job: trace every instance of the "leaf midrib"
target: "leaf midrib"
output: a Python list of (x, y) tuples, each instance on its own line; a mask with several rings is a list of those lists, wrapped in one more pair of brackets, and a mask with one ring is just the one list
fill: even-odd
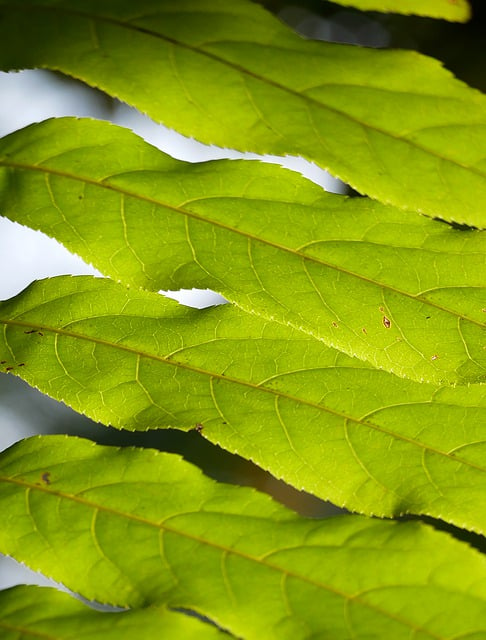
[[(486, 469), (460, 457), (438, 449), (426, 444), (403, 435), (396, 433), (376, 424), (369, 422), (364, 422), (360, 419), (308, 400), (299, 398), (281, 391), (229, 376), (205, 370), (195, 366), (171, 360), (166, 357), (148, 353), (130, 346), (111, 342), (97, 337), (84, 335), (64, 329), (26, 321), (0, 319), (0, 322), (7, 326), (26, 327), (44, 332), (50, 332), (57, 336), (63, 336), (86, 341), (114, 349), (131, 353), (141, 358), (145, 358), (190, 371), (207, 377), (211, 379), (217, 379), (269, 394), (293, 402), (311, 407), (320, 411), (324, 411), (342, 419), (376, 431), (415, 446), (425, 451), (444, 457), (449, 461), (459, 463), (481, 472), (486, 471)], [(5, 340), (9, 348), (7, 337), (5, 333)], [(79, 318), (72, 323), (80, 322)]]
[[(374, 125), (369, 124), (335, 107), (331, 107), (293, 89), (256, 73), (224, 58), (205, 50), (144, 27), (135, 25), (107, 16), (93, 15), (89, 13), (64, 7), (33, 4), (20, 8), (13, 5), (1, 5), (12, 9), (21, 11), (31, 9), (69, 14), (90, 20), (95, 23), (100, 22), (108, 23), (124, 29), (136, 31), (167, 42), (179, 47), (189, 50), (196, 54), (204, 56), (233, 69), (244, 75), (259, 81), (314, 105), (322, 109), (326, 109), (345, 118), (366, 129), (374, 131), (439, 159), (476, 174), (481, 177), (486, 177), (485, 173), (473, 166), (463, 164), (459, 160), (442, 155), (414, 141), (400, 136)], [(265, 46), (276, 49), (277, 46), (267, 44)]]
[[(386, 283), (381, 283), (361, 274), (349, 270), (339, 265), (335, 265), (316, 257), (285, 246), (267, 239), (258, 237), (249, 232), (230, 226), (219, 221), (214, 221), (204, 217), (196, 212), (186, 210), (180, 207), (163, 202), (158, 199), (142, 194), (137, 193), (105, 181), (127, 174), (114, 174), (104, 178), (100, 181), (89, 177), (76, 175), (63, 171), (40, 165), (33, 165), (5, 160), (0, 160), (0, 166), (27, 171), (36, 171), (104, 189), (110, 190), (121, 195), (152, 204), (168, 209), (187, 218), (193, 219), (211, 226), (215, 226), (245, 238), (250, 241), (268, 246), (286, 253), (305, 261), (309, 261), (363, 281), (375, 287), (395, 293), (447, 313), (454, 317), (484, 328), (483, 323), (459, 312), (448, 308), (431, 301), (427, 298), (404, 291)], [(191, 199), (191, 202), (203, 201), (207, 198)], [(239, 300), (231, 300), (235, 305), (240, 306)], [(318, 339), (323, 340), (319, 336), (312, 334)], [(137, 174), (137, 170), (128, 173)], [(302, 327), (293, 327), (301, 331)], [(232, 198), (239, 199), (238, 195)], [(227, 291), (221, 292), (227, 295)], [(297, 204), (291, 202), (287, 204)]]
[[(25, 480), (0, 476), (0, 481), (23, 487), (27, 489), (41, 492), (58, 498), (70, 500), (89, 508), (129, 520), (191, 540), (197, 543), (217, 550), (227, 554), (237, 556), (243, 559), (284, 575), (289, 578), (293, 578), (329, 592), (349, 602), (356, 602), (380, 615), (395, 621), (413, 630), (422, 632), (435, 640), (444, 640), (443, 636), (439, 636), (424, 628), (416, 625), (401, 617), (383, 609), (361, 598), (359, 594), (349, 594), (334, 587), (322, 583), (268, 561), (266, 557), (258, 558), (258, 557), (213, 541), (208, 540), (192, 533), (174, 528), (164, 522), (158, 523), (143, 517), (90, 501), (73, 494), (53, 490)], [(176, 517), (180, 515), (190, 516), (198, 512), (185, 512), (171, 517)], [(235, 515), (222, 512), (220, 516)], [(219, 515), (217, 512), (211, 511), (212, 515)], [(89, 489), (96, 489), (96, 486)]]

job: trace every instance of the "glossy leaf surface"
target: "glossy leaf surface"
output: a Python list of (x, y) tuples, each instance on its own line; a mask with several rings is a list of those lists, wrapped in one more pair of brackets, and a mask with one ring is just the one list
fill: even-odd
[(365, 513), (391, 516), (406, 513), (426, 513), (484, 533), (486, 527), (484, 444), (486, 437), (486, 386), (438, 388), (401, 379), (341, 354), (294, 330), (224, 306), (200, 311), (183, 307), (156, 294), (131, 291), (109, 280), (86, 277), (61, 277), (32, 284), (24, 293), (0, 306), (0, 321), (3, 326), (0, 354), (3, 369), (20, 376), (38, 389), (103, 423), (134, 430), (172, 426), (183, 429), (201, 428), (202, 435), (226, 449), (252, 460), (279, 478), (342, 506)]
[(203, 476), (200, 471), (177, 457), (149, 450), (103, 447), (82, 439), (55, 436), (31, 438), (2, 453), (0, 465), (0, 502), (7, 519), (0, 533), (0, 548), (49, 573), (86, 597), (122, 605), (142, 605), (162, 602), (199, 611), (235, 634), (246, 638), (303, 639), (310, 636), (349, 639), (367, 636), (371, 627), (374, 638), (410, 639), (479, 637), (486, 612), (486, 565), (483, 557), (467, 545), (419, 523), (395, 523), (348, 515), (323, 521), (303, 519), (251, 489), (223, 485)]
[(47, 233), (115, 279), (154, 290), (198, 287), (214, 289), (248, 312), (293, 327), (347, 353), (401, 376), (438, 383), (466, 383), (486, 380), (485, 319), (486, 233), (461, 232), (439, 222), (402, 212), (364, 199), (351, 199), (324, 193), (318, 186), (293, 173), (273, 166), (247, 161), (225, 161), (191, 164), (173, 160), (127, 131), (105, 123), (64, 119), (37, 124), (5, 138), (0, 145), (0, 212), (12, 219)]
[(172, 640), (222, 640), (230, 638), (212, 626), (180, 613), (172, 612), (162, 607), (153, 607), (142, 610), (113, 613), (97, 611), (89, 608), (67, 594), (54, 589), (31, 586), (22, 586), (0, 591), (0, 632), (2, 640), (101, 640), (152, 640), (156, 638), (166, 638)]
[(102, 0), (2, 0), (0, 68), (5, 70), (33, 67), (44, 67), (65, 72), (118, 97), (169, 126), (206, 143), (261, 153), (300, 155), (313, 160), (360, 191), (386, 203), (478, 227), (486, 227), (486, 97), (455, 79), (437, 61), (409, 51), (387, 51), (304, 40), (259, 6), (247, 0), (145, 0), (137, 2)]

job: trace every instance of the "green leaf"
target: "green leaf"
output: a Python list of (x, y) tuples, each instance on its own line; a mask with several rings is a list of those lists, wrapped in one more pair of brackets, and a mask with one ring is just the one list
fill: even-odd
[(480, 637), (486, 613), (486, 567), (485, 558), (467, 545), (417, 522), (401, 523), (372, 520), (356, 516), (345, 516), (321, 521), (301, 518), (252, 489), (223, 485), (203, 476), (199, 470), (175, 456), (148, 450), (104, 447), (76, 438), (55, 436), (31, 438), (2, 453), (0, 465), (0, 500), (3, 514), (8, 514), (0, 533), (0, 548), (91, 599), (132, 606), (159, 603), (196, 610), (243, 638), (298, 639), (313, 637), (347, 639), (371, 637), (396, 640)]
[(172, 612), (162, 607), (152, 607), (147, 609), (117, 613), (103, 613), (89, 608), (65, 593), (52, 589), (33, 586), (22, 586), (0, 591), (0, 631), (2, 640), (26, 640), (30, 639), (61, 640), (141, 640), (150, 640), (163, 637), (172, 640), (216, 640), (230, 637), (215, 628), (192, 617), (179, 613)]
[(391, 516), (405, 513), (428, 514), (480, 532), (486, 531), (486, 492), (484, 454), (486, 435), (486, 385), (442, 389), (397, 378), (332, 350), (294, 330), (224, 306), (200, 311), (181, 306), (154, 293), (130, 291), (112, 281), (87, 277), (62, 277), (35, 283), (17, 297), (0, 305), (0, 316), (4, 329), (0, 345), (0, 358), (4, 369), (22, 377), (30, 384), (100, 422), (132, 430), (166, 427), (198, 428), (207, 439), (252, 460), (279, 478), (342, 506), (364, 513)]
[(400, 376), (437, 383), (466, 383), (486, 380), (486, 351), (484, 347), (486, 262), (486, 234), (478, 232), (459, 232), (439, 222), (415, 215), (404, 217), (401, 211), (364, 199), (351, 199), (324, 193), (319, 187), (293, 173), (274, 166), (247, 161), (219, 161), (195, 165), (173, 160), (127, 131), (102, 122), (61, 119), (35, 125), (5, 138), (0, 145), (0, 213), (52, 236), (106, 274), (125, 283), (154, 290), (197, 287), (214, 289), (249, 313), (293, 327), (347, 353)]
[(411, 14), (435, 18), (440, 18), (451, 21), (460, 22), (465, 22), (469, 20), (471, 16), (471, 8), (467, 0), (330, 0), (335, 3), (346, 6), (350, 6), (365, 11), (374, 11), (398, 13), (410, 15)]
[(301, 155), (317, 162), (361, 192), (396, 206), (479, 227), (486, 226), (486, 188), (484, 150), (486, 143), (486, 97), (457, 80), (436, 61), (409, 51), (387, 51), (309, 41), (298, 36), (259, 6), (245, 0), (142, 0), (134, 9), (132, 1), (90, 0), (1, 0), (0, 67), (6, 70), (30, 67), (43, 67), (61, 71), (108, 92), (183, 133), (208, 143), (261, 153)]

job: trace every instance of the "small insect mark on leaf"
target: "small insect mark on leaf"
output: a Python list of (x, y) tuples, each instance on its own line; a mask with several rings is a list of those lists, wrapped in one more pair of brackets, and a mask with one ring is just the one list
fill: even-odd
[(5, 360), (4, 360), (0, 361), (0, 363), (1, 365), (6, 364), (7, 361)]
[(37, 334), (42, 337), (44, 334), (42, 332), (38, 331)]
[(203, 426), (201, 423), (197, 423), (195, 427), (195, 431), (198, 431), (196, 432), (201, 433), (204, 427)]
[(36, 329), (31, 329), (33, 330), (25, 331), (23, 332), (26, 334), (31, 334), (36, 333)]
[(8, 366), (10, 367), (6, 367), (5, 370), (7, 372), (11, 371), (15, 368), (12, 366)]
[(367, 331), (365, 327), (363, 327), (362, 330), (363, 333), (366, 334), (367, 334)]
[(18, 366), (18, 367), (22, 367), (25, 366), (25, 363), (21, 362), (23, 363), (19, 363)]
[(51, 473), (47, 471), (43, 473), (41, 477), (44, 484), (49, 485), (51, 484), (50, 474)]
[(380, 312), (383, 313), (385, 312), (385, 310), (383, 306), (380, 306), (379, 309)]
[(386, 316), (383, 316), (382, 320), (384, 327), (388, 329), (391, 327), (391, 323), (390, 319)]
[(333, 320), (332, 325), (333, 327), (338, 328), (338, 324), (334, 321)]
[(440, 357), (436, 354), (435, 354), (431, 356), (431, 360), (433, 361), (438, 359)]

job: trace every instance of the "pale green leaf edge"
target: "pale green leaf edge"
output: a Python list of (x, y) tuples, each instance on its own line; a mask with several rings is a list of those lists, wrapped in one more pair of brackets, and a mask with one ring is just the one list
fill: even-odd
[(471, 17), (471, 6), (467, 0), (331, 0), (333, 3), (355, 8), (364, 11), (374, 11), (396, 13), (408, 15), (417, 15), (427, 17), (443, 19), (455, 22), (467, 22)]

